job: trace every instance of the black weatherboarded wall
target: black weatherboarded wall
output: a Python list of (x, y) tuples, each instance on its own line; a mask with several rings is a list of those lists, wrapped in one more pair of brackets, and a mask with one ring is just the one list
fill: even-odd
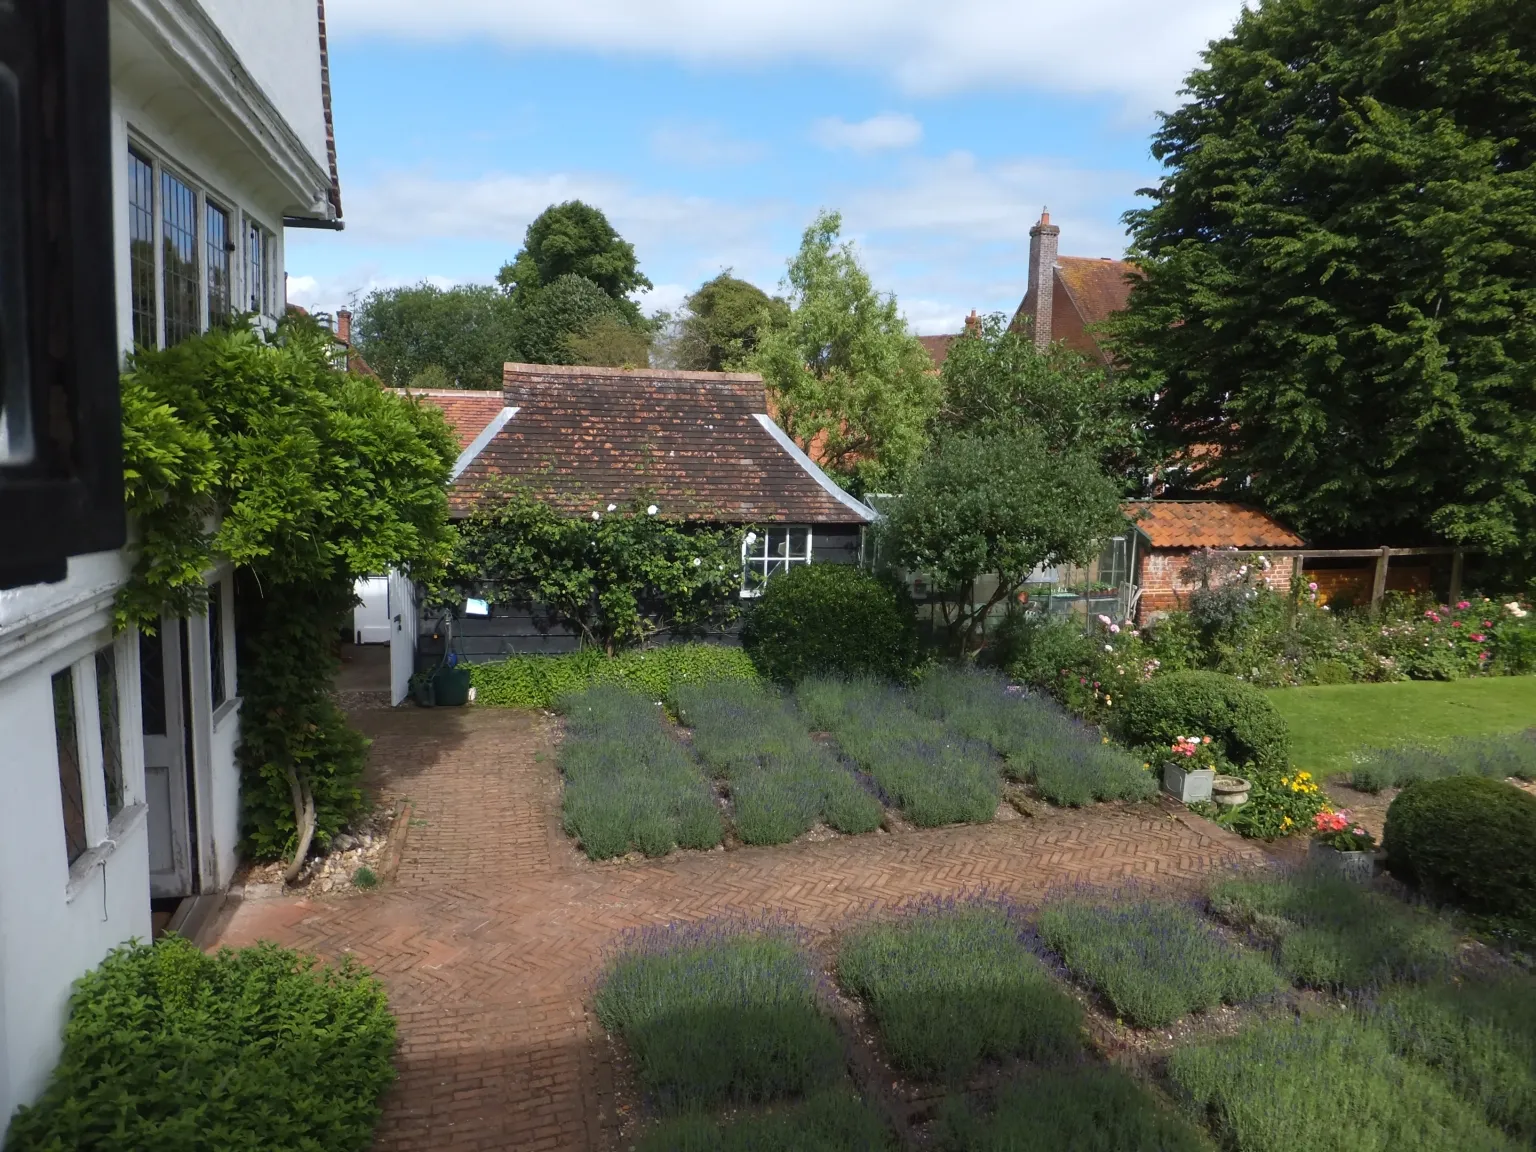
[[(494, 662), (515, 654), (568, 654), (580, 648), (580, 635), (549, 619), (545, 614), (516, 605), (492, 605), (490, 617), (460, 617), (452, 621), (453, 646), (463, 659), (473, 663)], [(816, 525), (812, 537), (812, 558), (815, 563), (857, 564), (860, 560), (860, 525)], [(430, 667), (441, 661), (446, 637), (437, 615), (425, 614), (421, 617), (417, 659), (417, 668)], [(741, 618), (728, 629), (700, 637), (679, 637), (736, 646), (740, 643)], [(651, 643), (667, 643), (672, 639), (667, 632), (659, 632)]]

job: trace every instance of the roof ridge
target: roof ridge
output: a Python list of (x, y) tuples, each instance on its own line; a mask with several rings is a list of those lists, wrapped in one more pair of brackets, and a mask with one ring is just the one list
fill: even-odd
[(532, 375), (581, 377), (619, 377), (629, 379), (648, 379), (703, 383), (747, 383), (761, 385), (764, 380), (760, 373), (726, 372), (648, 368), (629, 368), (604, 366), (536, 364), (519, 362), (506, 362), (503, 366), (503, 378)]

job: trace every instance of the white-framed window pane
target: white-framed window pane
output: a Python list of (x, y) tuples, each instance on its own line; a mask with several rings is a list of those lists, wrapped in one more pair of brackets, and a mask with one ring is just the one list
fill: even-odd
[(222, 582), (216, 582), (208, 588), (207, 620), (209, 648), (209, 671), (212, 708), (216, 709), (225, 702), (227, 692), (224, 642), (223, 637), (224, 611)]
[(85, 851), (88, 846), (80, 758), (80, 745), (73, 672), (72, 668), (66, 668), (52, 675), (52, 691), (61, 800), (68, 862), (72, 865)]
[(231, 306), (230, 273), (230, 254), (231, 242), (229, 213), (210, 200), (206, 202), (205, 220), (208, 318), (210, 325), (221, 324), (229, 318)]
[(247, 286), (249, 297), (249, 311), (263, 315), (267, 310), (268, 245), (266, 232), (256, 222), (248, 222), (246, 242)]
[(102, 760), (108, 820), (114, 818), (124, 806), (124, 773), (122, 751), (120, 697), (118, 692), (116, 649), (110, 645), (95, 652), (95, 663), (99, 725), (102, 747)]
[(165, 314), (165, 345), (169, 347), (198, 333), (201, 329), (199, 280), (197, 260), (197, 198), (192, 188), (170, 172), (161, 171), (163, 285)]
[(744, 595), (758, 595), (771, 576), (788, 570), (792, 565), (811, 563), (812, 531), (808, 526), (773, 525), (747, 533), (743, 543), (742, 554), (743, 560), (742, 587)]
[(133, 340), (136, 347), (155, 348), (159, 344), (156, 311), (156, 280), (154, 242), (154, 178), (152, 162), (130, 148), (128, 159), (131, 318)]

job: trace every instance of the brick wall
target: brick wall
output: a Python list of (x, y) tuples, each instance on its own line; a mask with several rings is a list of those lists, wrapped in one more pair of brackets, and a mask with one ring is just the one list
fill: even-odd
[[(1146, 623), (1156, 615), (1186, 608), (1189, 593), (1197, 586), (1182, 579), (1181, 573), (1188, 563), (1193, 549), (1153, 549), (1139, 557), (1137, 582), (1142, 589), (1137, 616), (1138, 623)], [(1266, 583), (1277, 591), (1288, 591), (1294, 570), (1295, 558), (1291, 556), (1271, 557), (1271, 567), (1265, 576)]]

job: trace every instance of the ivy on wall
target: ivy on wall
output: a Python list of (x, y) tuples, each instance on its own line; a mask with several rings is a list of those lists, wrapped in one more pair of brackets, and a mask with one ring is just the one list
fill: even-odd
[(259, 858), (289, 857), (289, 875), (296, 875), (314, 838), (323, 844), (359, 813), (365, 744), (329, 696), (337, 666), (335, 642), (353, 607), (355, 579), (398, 567), (427, 582), (439, 577), (452, 545), (445, 493), (457, 447), (440, 412), (332, 367), (330, 333), (306, 317), (291, 317), (270, 337), (241, 326), (209, 333), (165, 350), (137, 352), (123, 378), (124, 462), (135, 571), (117, 600), (117, 624), (155, 630), (162, 614), (199, 613), (207, 602), (203, 573), (226, 559), (235, 566), (242, 742), (239, 750), (247, 850)]
[(577, 632), (584, 643), (611, 654), (642, 642), (663, 629), (675, 637), (694, 636), (730, 623), (739, 612), (740, 564), (739, 531), (706, 528), (669, 516), (667, 509), (641, 496), (626, 506), (596, 501), (586, 515), (564, 515), (509, 481), (487, 489), (474, 512), (461, 524), (446, 579), (432, 599), (443, 605), (469, 596), (534, 609)]

